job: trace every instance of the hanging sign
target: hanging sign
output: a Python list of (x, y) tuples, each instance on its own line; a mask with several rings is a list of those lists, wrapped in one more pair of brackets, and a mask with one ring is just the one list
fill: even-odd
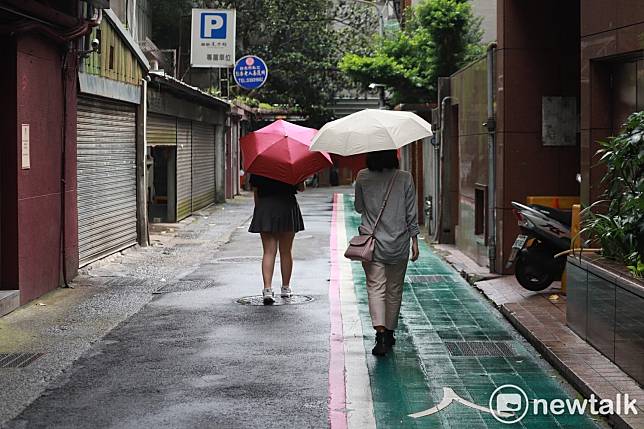
[(240, 87), (250, 90), (260, 88), (266, 82), (268, 75), (268, 69), (266, 63), (259, 57), (252, 55), (248, 55), (239, 59), (235, 65), (234, 70), (234, 77), (235, 81)]
[(221, 68), (232, 67), (235, 63), (236, 17), (235, 10), (204, 9), (192, 9), (191, 47), (190, 60), (191, 67), (208, 68)]

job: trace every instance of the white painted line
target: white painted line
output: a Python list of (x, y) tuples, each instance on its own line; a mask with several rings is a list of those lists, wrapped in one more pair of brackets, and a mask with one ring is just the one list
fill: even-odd
[(351, 262), (343, 256), (348, 244), (346, 231), (344, 209), (344, 197), (341, 193), (336, 196), (338, 203), (337, 224), (337, 256), (340, 263), (340, 294), (344, 341), (347, 414), (348, 429), (367, 429), (376, 427), (370, 381), (366, 360), (362, 324), (360, 318), (353, 280)]

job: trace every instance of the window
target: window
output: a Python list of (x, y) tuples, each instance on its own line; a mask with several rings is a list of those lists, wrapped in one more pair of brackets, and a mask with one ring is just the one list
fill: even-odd
[(487, 201), (487, 187), (484, 185), (476, 184), (475, 187), (475, 235), (481, 235), (485, 234), (486, 230), (486, 223)]
[(114, 70), (114, 46), (110, 46), (109, 53), (109, 68), (110, 70)]

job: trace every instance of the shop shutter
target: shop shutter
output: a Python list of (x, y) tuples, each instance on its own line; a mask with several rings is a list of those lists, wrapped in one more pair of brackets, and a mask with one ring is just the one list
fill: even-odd
[(192, 122), (192, 210), (193, 212), (214, 203), (215, 199), (215, 133), (214, 125), (198, 122)]
[(177, 124), (177, 221), (189, 216), (192, 211), (192, 146), (191, 125), (190, 121), (179, 120)]
[(78, 101), (77, 126), (77, 178), (79, 258), (81, 266), (137, 243), (136, 217), (136, 117), (135, 106), (102, 99), (79, 96)]
[(157, 145), (173, 146), (177, 144), (177, 122), (176, 118), (169, 116), (158, 115), (150, 113), (147, 119), (147, 127), (146, 134), (148, 146), (159, 146)]

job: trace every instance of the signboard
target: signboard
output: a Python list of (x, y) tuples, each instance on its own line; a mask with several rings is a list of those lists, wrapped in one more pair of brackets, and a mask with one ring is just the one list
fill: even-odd
[(235, 10), (201, 9), (192, 9), (191, 48), (191, 52), (190, 61), (191, 67), (210, 68), (223, 68), (232, 67), (235, 63), (236, 17)]
[(252, 55), (248, 55), (239, 59), (235, 65), (234, 70), (234, 77), (235, 81), (240, 87), (250, 90), (260, 88), (265, 83), (268, 76), (268, 69), (265, 62), (259, 57)]
[(30, 169), (30, 124), (21, 124), (22, 131), (21, 136), (21, 146), (22, 158), (21, 169)]
[(577, 103), (576, 97), (546, 96), (542, 98), (542, 140), (543, 146), (575, 146), (577, 142), (578, 124)]

